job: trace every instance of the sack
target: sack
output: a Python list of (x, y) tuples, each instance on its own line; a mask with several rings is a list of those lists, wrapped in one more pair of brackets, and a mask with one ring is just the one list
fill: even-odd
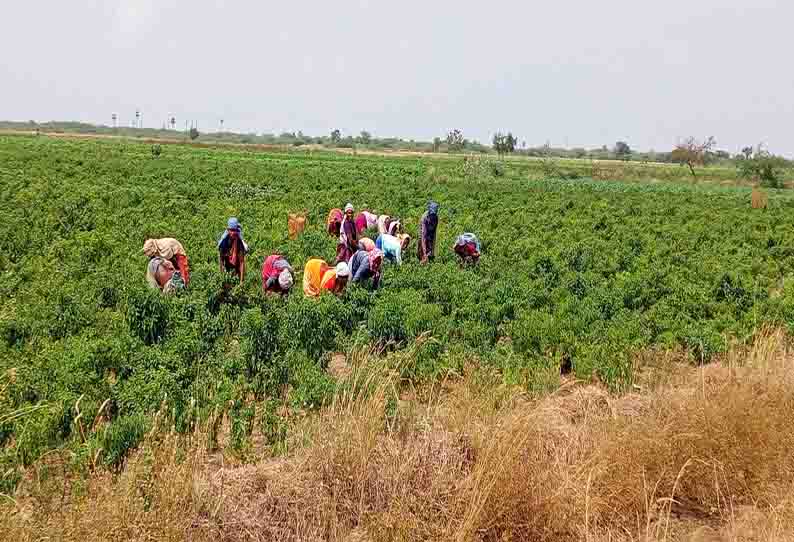
[(289, 213), (288, 220), (288, 226), (289, 236), (291, 240), (294, 240), (304, 231), (306, 222), (306, 217), (305, 213)]

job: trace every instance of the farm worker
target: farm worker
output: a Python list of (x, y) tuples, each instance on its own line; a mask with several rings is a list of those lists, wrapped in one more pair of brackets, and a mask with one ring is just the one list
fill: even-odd
[(377, 226), (378, 216), (368, 211), (364, 210), (356, 215), (355, 220), (355, 224), (358, 235), (362, 233), (368, 229)]
[(380, 215), (377, 220), (378, 231), (380, 235), (386, 233), (393, 235), (395, 235), (400, 232), (401, 224), (399, 220), (393, 218), (388, 215)]
[(185, 289), (185, 284), (180, 273), (175, 267), (172, 262), (159, 256), (151, 258), (147, 267), (146, 279), (150, 286), (161, 291), (165, 294), (171, 294), (178, 290)]
[(402, 263), (402, 253), (409, 246), (411, 238), (406, 234), (398, 234), (397, 236), (386, 234), (381, 234), (376, 241), (376, 248), (380, 250), (384, 253), (384, 257), (391, 262), (401, 266)]
[(358, 249), (358, 237), (354, 221), (354, 209), (352, 204), (348, 203), (345, 208), (345, 214), (340, 229), (339, 240), (337, 246), (337, 250), (336, 263), (343, 262), (348, 262), (352, 256)]
[(335, 208), (330, 210), (326, 221), (328, 234), (333, 237), (338, 237), (340, 233), (340, 229), (342, 221), (344, 217), (342, 210)]
[(467, 232), (458, 236), (453, 247), (454, 252), (458, 255), (462, 263), (476, 264), (481, 256), (479, 239), (472, 233)]
[(169, 261), (179, 270), (185, 286), (189, 285), (190, 277), (189, 264), (187, 256), (182, 244), (174, 238), (162, 238), (160, 239), (147, 239), (143, 246), (143, 252), (149, 258), (159, 257)]
[(439, 205), (431, 200), (428, 204), (427, 210), (422, 217), (420, 221), (419, 232), (418, 256), (421, 263), (426, 263), (435, 258), (435, 242), (438, 223), (438, 215)]
[(303, 286), (304, 294), (308, 297), (318, 297), (323, 290), (329, 291), (339, 296), (345, 289), (350, 273), (349, 268), (347, 263), (341, 262), (333, 268), (329, 266), (326, 262), (320, 259), (310, 259), (306, 264), (304, 271)]
[(358, 246), (359, 250), (363, 250), (368, 252), (374, 250), (376, 247), (376, 243), (371, 240), (370, 238), (366, 237), (362, 237), (359, 241)]
[(355, 253), (350, 262), (351, 281), (354, 283), (359, 283), (370, 278), (373, 278), (373, 287), (377, 289), (380, 281), (383, 256), (383, 252), (377, 249), (370, 252), (361, 250)]
[(294, 284), (294, 272), (292, 268), (285, 258), (278, 254), (272, 254), (266, 258), (263, 264), (261, 275), (263, 291), (267, 293), (274, 293), (287, 294)]
[(221, 272), (232, 272), (237, 275), (243, 283), (245, 276), (245, 260), (248, 249), (248, 245), (245, 243), (242, 232), (242, 228), (237, 218), (231, 216), (228, 220), (226, 229), (218, 242), (219, 258), (219, 264)]

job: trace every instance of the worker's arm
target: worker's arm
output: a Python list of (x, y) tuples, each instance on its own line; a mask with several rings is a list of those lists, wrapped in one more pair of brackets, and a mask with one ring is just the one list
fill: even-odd
[(245, 279), (246, 265), (246, 257), (244, 253), (240, 255), (240, 284), (243, 284)]
[(373, 288), (378, 290), (380, 281), (381, 276), (381, 272), (377, 272), (373, 277)]
[(219, 252), (219, 259), (218, 257), (219, 264), (219, 268), (221, 273), (223, 273), (225, 272), (225, 268), (223, 260), (223, 254), (220, 250)]

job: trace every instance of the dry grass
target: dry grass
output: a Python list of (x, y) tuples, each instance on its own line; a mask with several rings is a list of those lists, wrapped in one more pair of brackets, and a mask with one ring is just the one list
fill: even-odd
[(762, 332), (754, 346), (727, 357), (722, 364), (676, 371), (676, 378), (643, 388), (643, 392), (616, 397), (595, 386), (568, 385), (537, 401), (475, 373), (437, 387), (420, 405), (399, 400), (398, 372), (362, 359), (356, 360), (335, 402), (303, 426), (295, 438), (310, 442), (285, 458), (264, 460), (254, 465), (209, 469), (200, 444), (186, 446), (175, 437), (149, 441), (116, 481), (102, 473), (91, 478), (85, 495), (43, 503), (21, 494), (1, 511), (0, 530), (7, 539), (158, 540), (448, 540), (471, 541), (544, 540), (771, 540), (794, 540), (794, 367), (782, 332)]

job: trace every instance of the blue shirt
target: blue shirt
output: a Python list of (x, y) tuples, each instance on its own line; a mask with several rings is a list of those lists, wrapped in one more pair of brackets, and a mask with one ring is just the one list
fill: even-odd
[(399, 265), (402, 263), (401, 254), (402, 248), (400, 240), (395, 236), (388, 234), (380, 234), (376, 241), (376, 247), (383, 251), (385, 258)]

